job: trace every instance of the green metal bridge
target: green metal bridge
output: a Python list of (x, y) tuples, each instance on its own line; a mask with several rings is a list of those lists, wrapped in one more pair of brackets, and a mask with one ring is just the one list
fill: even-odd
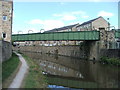
[[(12, 41), (50, 41), (65, 40), (82, 40), (80, 41), (85, 40), (100, 40), (100, 32), (98, 31), (73, 31), (69, 32), (57, 32), (43, 33), (39, 33), (25, 34), (16, 34), (12, 35)], [(120, 38), (120, 32), (115, 32), (115, 36), (116, 38)]]

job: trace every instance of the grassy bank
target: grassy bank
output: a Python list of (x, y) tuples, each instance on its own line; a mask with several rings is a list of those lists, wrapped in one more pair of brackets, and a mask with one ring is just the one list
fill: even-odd
[(23, 88), (46, 88), (47, 86), (46, 79), (44, 75), (42, 73), (42, 69), (41, 71), (40, 66), (31, 59), (28, 57), (24, 55), (23, 56), (26, 60), (29, 67), (28, 73), (26, 75), (22, 86), (20, 87)]
[(5, 85), (6, 84), (6, 80), (8, 80), (8, 78), (12, 76), (12, 75), (16, 70), (18, 67), (20, 63), (19, 59), (17, 55), (13, 53), (11, 58), (8, 60), (2, 63), (2, 79), (3, 85), (5, 81)]
[(110, 64), (111, 65), (120, 66), (120, 59), (116, 58), (111, 58), (105, 57), (101, 57), (101, 63)]

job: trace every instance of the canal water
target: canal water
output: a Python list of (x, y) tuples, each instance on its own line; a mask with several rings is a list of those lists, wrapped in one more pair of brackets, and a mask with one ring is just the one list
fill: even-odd
[(97, 62), (88, 61), (80, 59), (68, 57), (62, 56), (53, 55), (37, 53), (29, 52), (23, 52), (23, 53), (31, 58), (40, 65), (40, 67), (42, 70), (44, 75), (46, 75), (47, 80), (49, 84), (48, 87), (51, 88), (74, 88), (72, 89), (81, 88), (118, 88), (119, 86), (120, 81), (119, 76), (120, 71), (118, 67), (108, 65), (104, 65)]

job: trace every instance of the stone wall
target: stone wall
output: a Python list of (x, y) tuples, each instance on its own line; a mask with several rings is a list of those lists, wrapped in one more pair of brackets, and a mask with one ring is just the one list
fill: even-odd
[(10, 58), (12, 54), (12, 50), (11, 43), (4, 41), (0, 41), (0, 61), (4, 61), (9, 59)]
[(88, 44), (90, 48), (89, 53), (90, 51), (89, 55), (89, 59), (94, 60), (92, 59), (99, 60), (100, 47), (100, 41), (90, 41), (92, 42), (88, 42), (90, 43)]
[(79, 47), (81, 46), (23, 46), (19, 47), (13, 47), (13, 50), (17, 50), (18, 52), (18, 50), (23, 51), (34, 52), (38, 52), (51, 54), (55, 54), (59, 55), (68, 56), (79, 58), (83, 58), (86, 57), (84, 53), (84, 50)]
[(120, 58), (120, 49), (101, 49), (100, 53), (101, 51), (100, 56), (100, 57), (104, 56), (112, 58)]
[(72, 45), (58, 46), (25, 46), (13, 47), (13, 49), (19, 51), (17, 50), (21, 51), (34, 52), (38, 52), (51, 54), (55, 54), (60, 55), (73, 57), (80, 58), (89, 59), (93, 60), (94, 57), (96, 61), (97, 60), (100, 58), (98, 58), (99, 56), (98, 57), (99, 53), (98, 48), (98, 44), (94, 44), (97, 42), (95, 41), (85, 41), (83, 42), (79, 45)]
[(13, 0), (1, 0), (3, 1), (0, 0), (0, 39), (3, 38), (3, 33), (4, 33), (6, 37), (4, 37), (4, 41), (12, 42), (11, 41), (12, 27), (12, 23), (13, 9)]

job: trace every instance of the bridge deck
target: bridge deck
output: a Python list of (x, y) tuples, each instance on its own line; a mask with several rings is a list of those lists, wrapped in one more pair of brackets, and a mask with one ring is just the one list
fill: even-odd
[(63, 40), (99, 40), (100, 39), (100, 35), (99, 31), (73, 31), (69, 32), (58, 32), (44, 33), (39, 33), (25, 34), (16, 34), (12, 35), (12, 41), (43, 41), (47, 40), (48, 41)]

